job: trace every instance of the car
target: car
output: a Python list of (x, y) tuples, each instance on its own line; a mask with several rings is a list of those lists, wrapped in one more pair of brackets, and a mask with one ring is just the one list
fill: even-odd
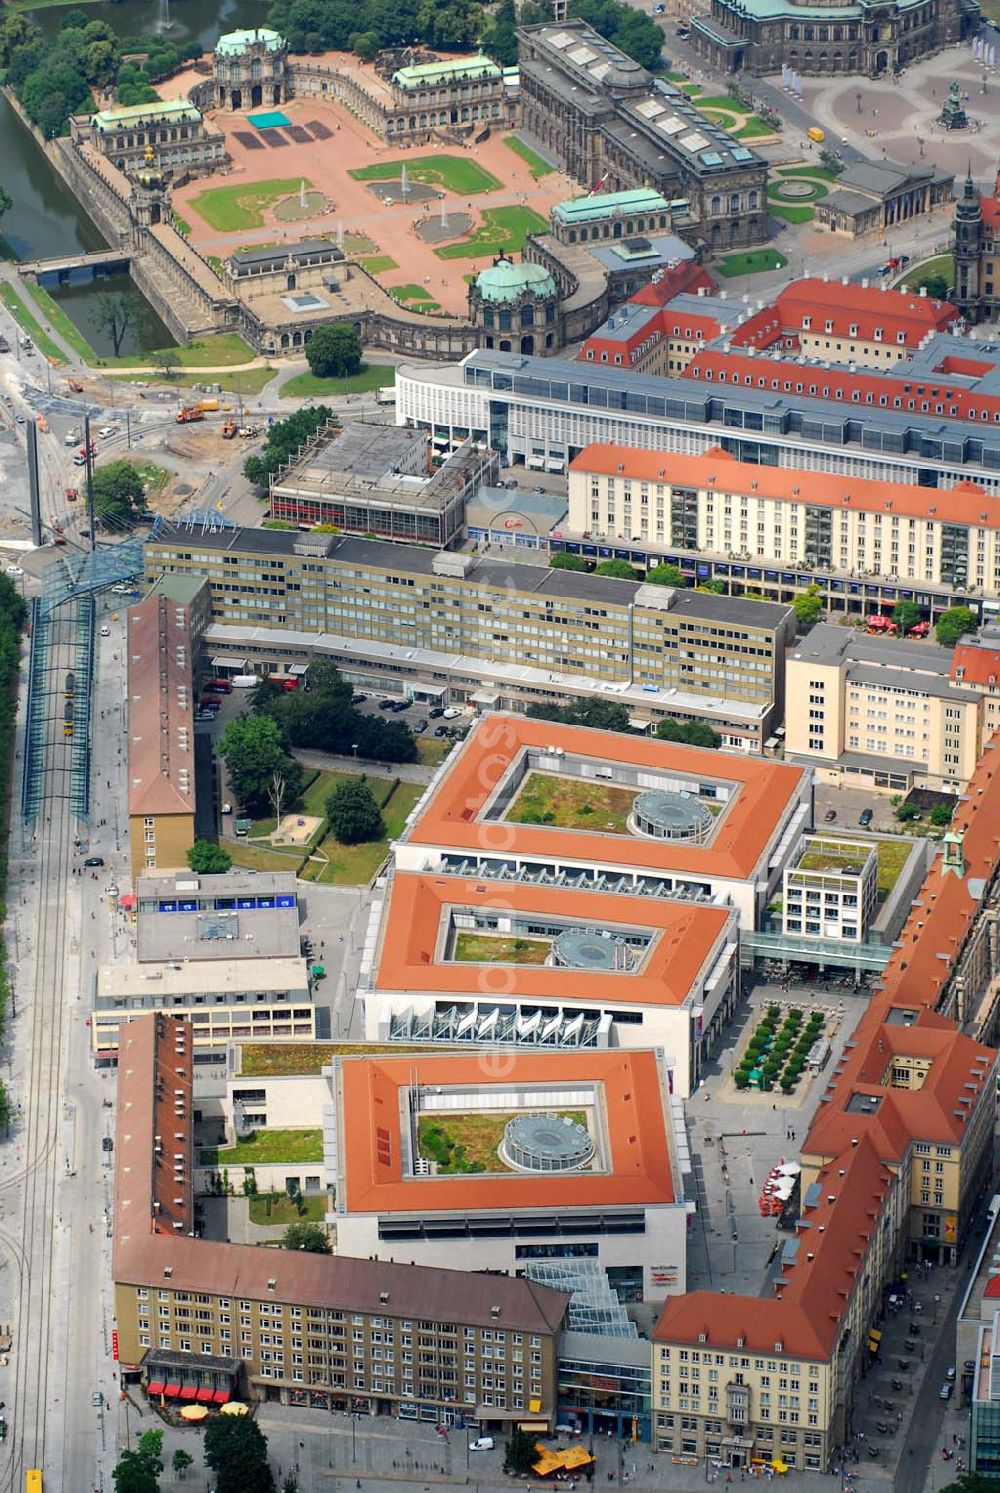
[(102, 1408), (104, 1403), (103, 1394), (99, 1391), (93, 1391), (91, 1397), (91, 1403), (94, 1408)]
[(116, 432), (117, 428), (116, 426), (107, 425), (100, 428), (98, 432), (99, 438), (106, 439), (111, 436)]
[(680, 26), (675, 29), (675, 35), (681, 39), (687, 39), (690, 34), (690, 29), (685, 26)]
[(233, 808), (232, 803), (227, 801), (222, 804), (220, 809), (221, 815), (231, 815), (233, 812)]
[(392, 707), (395, 713), (405, 712), (411, 708), (413, 702), (408, 699), (405, 699), (394, 702)]
[(469, 1451), (489, 1451), (494, 1449), (495, 1443), (493, 1436), (481, 1436), (470, 1442), (469, 1447)]
[(112, 587), (112, 593), (120, 595), (129, 595), (133, 589), (130, 584), (119, 583)]
[(655, 5), (653, 11), (654, 15), (660, 15), (665, 14), (666, 8), (665, 4), (661, 3)]
[(16, 564), (10, 564), (5, 567), (5, 573), (10, 576), (15, 577), (20, 577), (24, 575), (24, 569), (20, 566)]
[(352, 705), (359, 705), (367, 701), (368, 697), (365, 693), (357, 692), (352, 695), (351, 701)]
[(412, 725), (411, 729), (414, 734), (420, 734), (427, 730), (428, 726), (427, 720), (421, 719)]
[(100, 629), (100, 637), (105, 638), (110, 637), (110, 627), (105, 624)]
[(92, 537), (92, 531), (88, 528), (80, 528), (80, 536), (88, 539)]
[(837, 817), (836, 810), (829, 808), (824, 815), (824, 822), (831, 823), (835, 821)]
[(440, 719), (445, 714), (444, 707), (433, 707), (429, 712), (429, 719)]
[(956, 1370), (955, 1366), (949, 1366), (946, 1371), (946, 1379), (950, 1382), (954, 1382), (956, 1377)]
[(104, 858), (100, 856), (92, 856), (85, 858), (83, 863), (86, 868), (99, 868), (104, 867), (105, 863)]
[(963, 1371), (968, 1372), (974, 1372), (976, 1367), (976, 1360), (972, 1359), (968, 1359), (963, 1362)]
[(443, 725), (439, 725), (434, 732), (435, 737), (446, 737), (449, 733), (449, 729)]
[(390, 698), (383, 698), (379, 703), (378, 708), (384, 711), (394, 709), (396, 702)]
[(949, 1401), (952, 1395), (954, 1387), (951, 1382), (945, 1382), (939, 1391), (939, 1398), (944, 1401)]
[(859, 816), (858, 824), (862, 827), (867, 827), (872, 824), (873, 816), (873, 810), (870, 808), (865, 808)]
[(448, 707), (443, 712), (444, 719), (449, 720), (455, 719), (461, 714), (460, 710), (454, 707)]
[(15, 419), (16, 423), (20, 425), (25, 425), (26, 421), (25, 417), (20, 413), (15, 413)]

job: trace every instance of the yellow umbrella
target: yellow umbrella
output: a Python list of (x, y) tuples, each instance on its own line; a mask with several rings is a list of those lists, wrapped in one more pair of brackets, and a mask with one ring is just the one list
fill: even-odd
[(232, 1401), (220, 1407), (222, 1415), (239, 1416), (243, 1416), (249, 1414), (249, 1407), (244, 1403)]
[(181, 1409), (180, 1413), (180, 1417), (185, 1420), (191, 1422), (199, 1422), (207, 1418), (209, 1413), (207, 1408), (202, 1405), (188, 1405)]

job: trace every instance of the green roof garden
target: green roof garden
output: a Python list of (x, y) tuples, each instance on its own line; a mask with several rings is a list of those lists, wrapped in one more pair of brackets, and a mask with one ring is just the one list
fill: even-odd
[(793, 866), (795, 871), (825, 872), (840, 875), (860, 876), (874, 853), (874, 847), (861, 842), (816, 838), (810, 838), (805, 843)]
[(397, 70), (391, 79), (395, 85), (407, 91), (434, 86), (453, 80), (462, 81), (503, 76), (500, 67), (482, 53), (471, 57), (447, 59), (431, 63), (411, 65)]
[(571, 224), (583, 221), (588, 222), (612, 217), (623, 213), (664, 212), (669, 210), (669, 201), (659, 193), (650, 189), (640, 188), (615, 193), (593, 194), (568, 200), (553, 207), (553, 215), (563, 223)]

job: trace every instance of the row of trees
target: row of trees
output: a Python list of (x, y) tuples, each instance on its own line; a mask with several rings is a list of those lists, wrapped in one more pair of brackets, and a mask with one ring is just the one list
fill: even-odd
[[(561, 706), (552, 703), (538, 702), (529, 705), (527, 713), (531, 718), (618, 732), (622, 734), (632, 734), (627, 707), (620, 703), (598, 698), (576, 698)], [(655, 733), (659, 739), (717, 750), (721, 745), (721, 737), (707, 723), (695, 720), (685, 721), (668, 719), (658, 722)]]
[[(516, 25), (533, 24), (552, 19), (550, 9), (537, 0), (506, 0), (490, 15), (479, 0), (373, 0), (274, 0), (268, 14), (268, 24), (285, 36), (294, 52), (315, 53), (330, 49), (349, 50), (365, 60), (372, 60), (380, 50), (419, 43), (436, 48), (461, 50), (479, 46), (501, 65), (514, 65), (517, 60)], [(581, 17), (643, 66), (654, 70), (661, 65), (662, 32), (652, 18), (618, 0), (573, 0), (568, 14)]]
[(332, 417), (332, 410), (324, 405), (301, 408), (288, 417), (269, 426), (264, 447), (260, 453), (247, 458), (244, 464), (244, 474), (248, 480), (260, 488), (267, 488), (270, 477), (295, 456), (301, 446), (307, 444)]
[(383, 762), (412, 762), (418, 760), (415, 737), (407, 726), (395, 717), (388, 719), (382, 714), (362, 714), (352, 703), (353, 688), (330, 662), (318, 661), (309, 666), (307, 689), (288, 692), (264, 679), (253, 691), (249, 708), (253, 714), (266, 716), (279, 725), (292, 747)]
[[(267, 1439), (251, 1416), (230, 1417), (216, 1416), (206, 1421), (203, 1443), (204, 1461), (213, 1474), (216, 1493), (275, 1493), (276, 1484), (267, 1459)], [(139, 1437), (136, 1447), (122, 1453), (113, 1473), (115, 1493), (158, 1493), (160, 1476), (164, 1470), (162, 1430), (148, 1430)], [(177, 1448), (171, 1460), (173, 1471), (182, 1481), (195, 1459), (184, 1448)], [(282, 1493), (299, 1493), (299, 1484), (294, 1475), (288, 1475), (282, 1485)]]

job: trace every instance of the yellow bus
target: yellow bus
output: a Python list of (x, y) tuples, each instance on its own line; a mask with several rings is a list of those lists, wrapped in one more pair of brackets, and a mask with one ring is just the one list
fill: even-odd
[(42, 1473), (40, 1469), (35, 1468), (26, 1470), (25, 1481), (25, 1493), (43, 1493), (43, 1488)]

